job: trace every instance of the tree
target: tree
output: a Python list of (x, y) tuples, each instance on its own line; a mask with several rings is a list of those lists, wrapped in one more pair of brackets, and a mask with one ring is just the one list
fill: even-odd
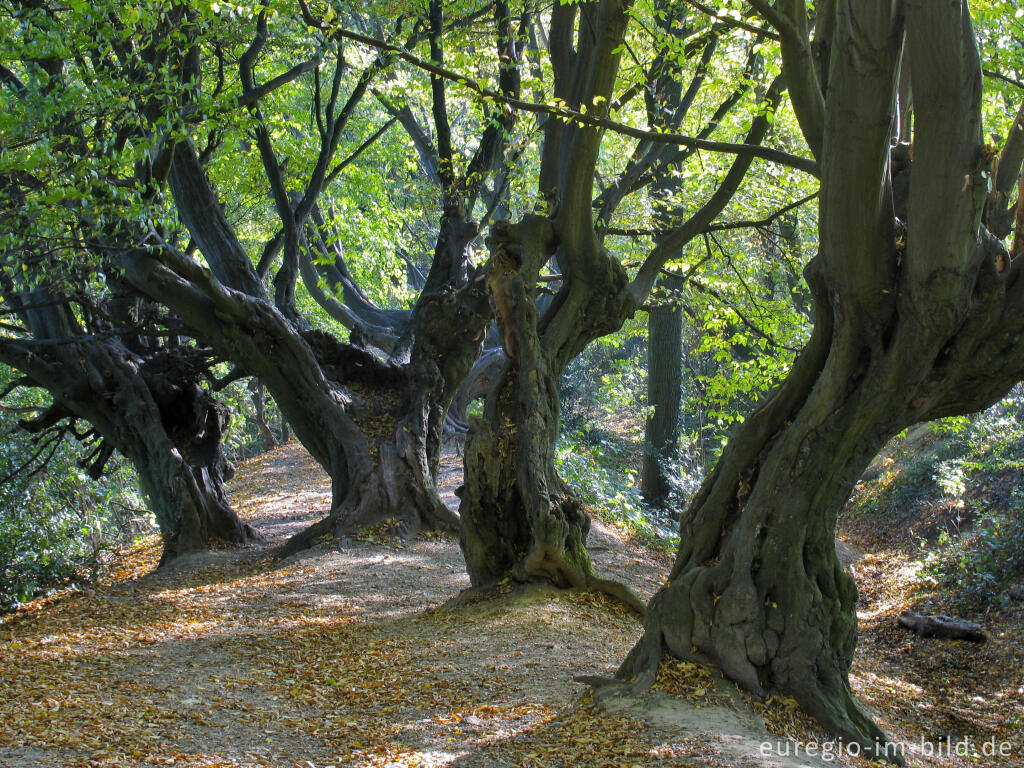
[[(644, 303), (664, 264), (711, 224), (738, 188), (756, 154), (810, 169), (814, 165), (784, 152), (761, 151), (782, 86), (777, 78), (765, 87), (759, 100), (746, 82), (736, 87), (759, 104), (746, 122), (744, 142), (717, 142), (671, 134), (641, 131), (639, 143), (611, 186), (595, 196), (595, 178), (605, 128), (622, 129), (607, 118), (614, 103), (619, 63), (630, 22), (629, 3), (606, 0), (600, 3), (555, 5), (546, 34), (553, 77), (553, 97), (565, 106), (546, 122), (537, 189), (549, 200), (546, 215), (528, 214), (514, 223), (499, 222), (490, 230), (488, 281), (508, 363), (486, 400), (483, 418), (473, 422), (466, 450), (466, 482), (460, 510), (462, 525), (460, 539), (473, 585), (483, 588), (509, 575), (519, 580), (542, 578), (562, 586), (591, 586), (610, 590), (640, 608), (633, 597), (596, 576), (584, 543), (590, 523), (576, 494), (559, 477), (552, 461), (559, 420), (557, 380), (568, 363), (593, 339), (616, 330)], [(735, 156), (714, 183), (704, 203), (666, 232), (632, 277), (604, 242), (604, 225), (624, 198), (646, 186), (651, 179), (691, 157), (699, 147), (723, 150)], [(538, 309), (538, 277), (550, 260), (562, 278), (551, 303)], [(677, 99), (663, 106), (685, 115), (704, 74), (699, 66)], [(693, 41), (692, 54), (728, 35), (731, 25), (704, 25)], [(739, 100), (727, 91), (722, 103), (725, 112)], [(637, 93), (656, 81), (656, 77), (637, 85)]]
[[(197, 9), (156, 4), (127, 15), (95, 13), (87, 7), (15, 7), (11, 34), (25, 57), (4, 70), (5, 83), (41, 103), (55, 94), (45, 78), (18, 79), (36, 66), (22, 29), (47, 42), (50, 64), (77, 98), (63, 99), (58, 110), (39, 111), (25, 133), (25, 147), (37, 150), (48, 136), (61, 136), (59, 157), (45, 157), (48, 174), (68, 165), (76, 171), (65, 185), (41, 184), (29, 150), (11, 162), (13, 185), (78, 211), (74, 217), (93, 249), (118, 266), (131, 289), (169, 310), (198, 339), (236, 367), (234, 376), (258, 376), (297, 435), (333, 479), (332, 515), (292, 541), (289, 549), (306, 546), (326, 530), (339, 532), (391, 518), (408, 535), (425, 526), (455, 529), (458, 520), (438, 499), (431, 475), (436, 466), (445, 410), (478, 354), (490, 311), (482, 277), (472, 268), (468, 246), (477, 233), (473, 210), (488, 179), (501, 162), (513, 113), (496, 106), (477, 108), (469, 122), (474, 149), (467, 161), (454, 151), (443, 80), (430, 83), (436, 142), (433, 159), (442, 194), (440, 222), (426, 283), (409, 312), (380, 308), (369, 300), (335, 245), (330, 208), (344, 193), (330, 186), (390, 125), (365, 97), (394, 61), (391, 52), (369, 51), (341, 35), (337, 10), (317, 18), (308, 7), (264, 8), (244, 23), (232, 9)], [(427, 45), (433, 58), (443, 64), (443, 37), (479, 23), (495, 41), (493, 57), (480, 61), (503, 95), (515, 96), (518, 79), (514, 18), (503, 2), (481, 14), (474, 8), (447, 22), (440, 3), (433, 3), (425, 20), (415, 11), (384, 23), (382, 15), (344, 15), (344, 22), (382, 34), (385, 26), (408, 46)], [(251, 168), (260, 168), (273, 222), (258, 252), (245, 249), (270, 216), (229, 219)], [(309, 321), (297, 298), (299, 276), (312, 295), (350, 329), (350, 344)], [(354, 133), (358, 144), (348, 157), (338, 158)], [(261, 212), (268, 208), (264, 194), (251, 206)], [(277, 263), (272, 293), (264, 283)]]
[[(317, 202), (332, 173), (327, 171), (342, 132), (373, 79), (389, 63), (390, 55), (382, 51), (359, 77), (344, 107), (335, 109), (344, 63), (341, 38), (330, 21), (317, 19), (304, 6), (302, 19), (337, 50), (331, 96), (324, 104), (314, 100), (321, 142), (319, 156), (298, 200), (290, 201), (270, 134), (258, 110), (255, 114), (260, 154), (284, 226), (264, 250), (264, 263), (280, 241), (283, 261), (276, 280), (275, 307), (271, 308), (230, 224), (217, 213), (216, 195), (193, 151), (184, 143), (175, 149), (169, 180), (177, 209), (215, 272), (214, 278), (198, 273), (186, 259), (175, 257), (173, 263), (136, 260), (128, 266), (128, 277), (140, 288), (177, 309), (195, 327), (210, 328), (207, 299), (213, 296), (230, 307), (234, 324), (221, 322), (206, 336), (238, 364), (261, 377), (302, 442), (333, 477), (334, 499), (329, 517), (294, 537), (284, 549), (288, 553), (308, 545), (325, 532), (341, 533), (387, 519), (397, 520), (406, 536), (425, 526), (455, 529), (458, 519), (440, 502), (433, 484), (445, 411), (477, 357), (490, 314), (482, 278), (470, 265), (468, 246), (479, 231), (471, 216), (481, 188), (500, 159), (510, 117), (503, 113), (488, 114), (476, 149), (461, 175), (454, 155), (443, 80), (431, 82), (431, 99), (437, 147), (420, 142), (416, 148), (431, 166), (442, 191), (442, 212), (430, 270), (412, 311), (386, 313), (368, 303), (337, 254), (331, 254)], [(315, 298), (350, 327), (353, 335), (388, 352), (385, 363), (356, 344), (343, 344), (324, 332), (307, 330), (293, 305), (294, 285), (299, 270)], [(507, 5), (498, 2), (493, 12), (499, 62), (497, 79), (502, 93), (514, 94), (518, 86), (513, 26)], [(255, 39), (241, 59), (243, 95), (259, 91), (251, 70), (269, 35), (266, 13), (259, 14)], [(328, 283), (339, 286), (347, 301), (342, 306), (319, 291), (314, 259), (302, 249), (313, 246), (330, 256), (327, 266)], [(431, 3), (426, 35), (433, 58), (441, 63), (445, 27), (441, 3)], [(175, 279), (186, 276), (191, 295), (175, 294)], [(388, 104), (396, 114), (405, 113), (400, 105)], [(262, 340), (259, 344), (240, 343), (241, 338)], [(308, 223), (314, 231), (304, 235)]]
[[(667, 464), (675, 452), (678, 443), (680, 398), (682, 390), (682, 311), (677, 304), (667, 303), (648, 310), (648, 371), (647, 404), (650, 411), (645, 422), (644, 454), (642, 472), (642, 485), (646, 502), (656, 506), (667, 500), (671, 490)], [(680, 278), (664, 278), (658, 285), (666, 291), (678, 291), (681, 287)]]
[[(220, 540), (240, 545), (258, 537), (229, 507), (221, 479), (221, 439), (227, 413), (201, 385), (212, 363), (208, 350), (194, 347), (153, 305), (126, 291), (106, 248), (125, 242), (125, 236), (117, 194), (103, 194), (98, 179), (117, 185), (129, 181), (146, 190), (145, 165), (135, 166), (115, 152), (90, 168), (81, 151), (90, 127), (101, 133), (107, 127), (102, 109), (88, 123), (79, 119), (77, 97), (84, 84), (62, 56), (71, 34), (54, 36), (44, 9), (16, 6), (17, 30), (9, 48), (15, 70), (4, 66), (2, 102), (13, 148), (0, 174), (0, 214), (4, 243), (0, 265), (0, 291), (8, 321), (0, 338), (0, 359), (24, 374), (15, 384), (46, 389), (53, 403), (21, 424), (28, 432), (71, 434), (94, 445), (87, 457), (90, 475), (98, 479), (115, 449), (131, 460), (165, 539), (162, 563)], [(109, 79), (94, 82), (98, 91), (117, 84)], [(84, 202), (89, 194), (97, 198), (95, 206)], [(90, 426), (78, 432), (79, 420)]]
[[(812, 18), (803, 2), (770, 3), (750, 3), (778, 31), (789, 92), (803, 132), (821, 168), (818, 253), (804, 272), (814, 297), (814, 334), (778, 390), (741, 425), (681, 521), (681, 545), (668, 583), (649, 603), (643, 637), (620, 668), (619, 679), (649, 685), (663, 653), (714, 665), (750, 691), (791, 694), (810, 715), (847, 740), (896, 761), (881, 731), (853, 699), (847, 679), (856, 640), (856, 588), (836, 558), (833, 543), (836, 516), (864, 467), (891, 436), (916, 422), (983, 409), (1024, 376), (1024, 346), (1021, 342), (1021, 263), (1004, 247), (994, 213), (984, 209), (992, 169), (1015, 180), (1020, 172), (1020, 122), (1016, 123), (1000, 154), (982, 140), (982, 70), (966, 2), (818, 2)], [(913, 146), (898, 143), (897, 96), (901, 68), (907, 68), (913, 97)]]

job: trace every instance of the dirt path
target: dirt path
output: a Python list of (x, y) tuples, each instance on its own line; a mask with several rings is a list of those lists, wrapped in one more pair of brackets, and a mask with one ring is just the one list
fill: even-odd
[[(270, 538), (266, 546), (187, 557), (172, 570), (150, 573), (158, 555), (155, 541), (137, 548), (110, 582), (93, 589), (43, 600), (0, 621), (0, 765), (21, 768), (48, 766), (261, 766), (319, 768), (349, 766), (457, 766), (468, 768), (515, 766), (712, 766), (826, 765), (820, 760), (760, 760), (757, 745), (768, 736), (728, 686), (718, 686), (696, 667), (679, 664), (667, 668), (661, 685), (676, 697), (657, 692), (641, 705), (619, 702), (606, 712), (590, 704), (574, 675), (610, 675), (640, 634), (637, 618), (600, 595), (543, 589), (517, 590), (452, 611), (441, 606), (469, 584), (456, 540), (446, 537), (403, 543), (373, 536), (324, 544), (283, 564), (270, 561), (271, 546), (324, 513), (330, 498), (328, 482), (300, 448), (292, 444), (245, 463), (230, 488), (239, 513)], [(614, 531), (596, 524), (591, 540), (598, 569), (649, 597), (667, 570), (667, 560), (624, 541)], [(799, 718), (787, 720), (785, 704), (769, 713), (769, 723), (801, 734)], [(447, 495), (458, 480), (455, 459), (447, 459), (440, 489)]]

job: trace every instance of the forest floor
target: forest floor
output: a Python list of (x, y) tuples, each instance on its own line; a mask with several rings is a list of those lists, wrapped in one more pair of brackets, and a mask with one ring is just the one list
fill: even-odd
[[(664, 665), (656, 691), (639, 699), (617, 699), (599, 708), (574, 675), (610, 676), (641, 633), (638, 618), (600, 594), (505, 586), (496, 596), (454, 608), (445, 604), (469, 585), (456, 539), (432, 536), (403, 543), (371, 530), (354, 539), (325, 541), (303, 555), (275, 563), (272, 549), (286, 537), (323, 514), (330, 500), (328, 482), (300, 447), (290, 444), (243, 463), (230, 490), (239, 513), (268, 538), (264, 545), (185, 558), (169, 569), (153, 572), (159, 552), (153, 539), (124, 554), (103, 584), (39, 600), (0, 620), (0, 765), (12, 768), (194, 766), (318, 768), (350, 766), (552, 767), (709, 766), (735, 767), (867, 765), (846, 755), (838, 761), (807, 753), (807, 744), (825, 740), (786, 700), (752, 703), (699, 667), (675, 662)], [(946, 768), (1024, 765), (1020, 632), (998, 627), (984, 648), (919, 639), (895, 628), (895, 617), (910, 595), (883, 555), (876, 553), (858, 563), (863, 638), (851, 682), (895, 740), (909, 744), (908, 763)], [(590, 541), (598, 571), (649, 597), (668, 571), (670, 556), (627, 540), (616, 529), (596, 523)], [(927, 757), (917, 744), (969, 738), (980, 753), (987, 738), (1013, 751), (1000, 757)], [(441, 486), (448, 500), (458, 479), (458, 460), (447, 456)], [(805, 745), (797, 757), (760, 757), (762, 742), (795, 753), (794, 738)], [(1009, 668), (981, 674), (996, 662)]]

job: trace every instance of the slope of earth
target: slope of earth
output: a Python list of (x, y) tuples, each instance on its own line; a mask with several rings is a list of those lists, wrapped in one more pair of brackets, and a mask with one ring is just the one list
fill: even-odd
[[(966, 573), (940, 582), (929, 573), (927, 563), (942, 553), (951, 534), (964, 540), (963, 563), (986, 557), (985, 544), (973, 534), (975, 512), (1013, 504), (1012, 488), (1020, 482), (1020, 470), (978, 470), (961, 489), (964, 498), (953, 498), (941, 488), (942, 473), (949, 470), (957, 451), (924, 424), (888, 447), (867, 471), (839, 522), (839, 536), (864, 555), (854, 566), (859, 595), (860, 638), (851, 683), (859, 699), (881, 714), (882, 725), (914, 747), (914, 753), (953, 752), (953, 765), (1024, 766), (1024, 603), (1009, 598), (1006, 588), (1021, 574), (1001, 573), (992, 582), (986, 599), (966, 590)], [(951, 616), (978, 624), (989, 637), (985, 644), (919, 637), (897, 623), (904, 610)]]
[[(292, 443), (243, 464), (230, 490), (240, 513), (268, 537), (267, 544), (249, 549), (217, 551), (179, 561), (174, 568), (152, 573), (159, 552), (152, 539), (129, 551), (110, 580), (90, 590), (53, 596), (0, 619), (0, 764), (11, 768), (176, 766), (318, 768), (352, 766), (499, 768), (506, 766), (721, 766), (727, 768), (837, 764), (812, 755), (761, 757), (759, 746), (769, 736), (741, 696), (700, 668), (676, 662), (665, 665), (656, 692), (639, 700), (617, 699), (598, 709), (574, 675), (609, 676), (640, 634), (638, 620), (599, 594), (504, 586), (500, 595), (452, 609), (445, 604), (468, 585), (456, 540), (436, 537), (401, 543), (375, 531), (344, 541), (325, 541), (301, 557), (274, 563), (273, 546), (324, 512), (331, 496), (326, 480), (303, 451)], [(667, 558), (624, 541), (612, 528), (596, 526), (591, 540), (598, 569), (649, 597), (667, 570)], [(775, 735), (820, 739), (785, 700), (756, 705)], [(913, 735), (893, 697), (876, 697), (900, 737)], [(458, 480), (456, 459), (447, 457), (441, 484), (446, 495)], [(887, 679), (888, 669), (858, 668), (859, 679)], [(923, 765), (960, 766), (960, 760), (927, 759)]]

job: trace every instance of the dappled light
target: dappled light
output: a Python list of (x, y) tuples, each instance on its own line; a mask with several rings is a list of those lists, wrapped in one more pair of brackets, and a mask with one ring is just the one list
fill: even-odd
[(1019, 0), (810, 0), (304, 1), (264, 4), (22, 0), (0, 4), (0, 768), (655, 768), (1015, 768), (1024, 765), (1024, 16)]
[[(639, 709), (597, 706), (574, 676), (610, 676), (641, 630), (627, 610), (600, 594), (506, 584), (488, 599), (475, 599), (454, 610), (444, 604), (468, 584), (451, 539), (375, 542), (356, 538), (342, 545), (330, 541), (294, 562), (276, 563), (260, 551), (242, 552), (175, 570), (153, 572), (155, 542), (128, 551), (119, 573), (93, 588), (36, 602), (0, 623), (0, 744), (23, 765), (37, 765), (35, 755), (58, 754), (61, 766), (144, 766), (170, 764), (186, 766), (586, 766), (734, 764), (769, 739), (823, 740), (827, 737), (788, 700), (752, 702), (768, 729), (739, 715), (743, 697), (732, 685), (691, 662), (665, 662), (650, 702)], [(851, 678), (856, 692), (903, 739), (917, 738), (969, 706), (977, 740), (988, 734), (1009, 738), (989, 704), (955, 705), (939, 688), (906, 677), (909, 671), (873, 656), (876, 620), (866, 618), (866, 637)], [(650, 567), (632, 546), (599, 529), (595, 557), (625, 556), (625, 578), (643, 577)], [(278, 491), (300, 490), (316, 470), (293, 446), (283, 448), (297, 472)], [(273, 509), (240, 495), (235, 502), (257, 526), (274, 519)], [(257, 495), (262, 460), (242, 465), (236, 487)], [(1020, 701), (1018, 690), (1006, 690), (986, 702)], [(656, 585), (647, 580), (636, 585), (647, 592)], [(262, 461), (281, 461), (273, 452)]]

